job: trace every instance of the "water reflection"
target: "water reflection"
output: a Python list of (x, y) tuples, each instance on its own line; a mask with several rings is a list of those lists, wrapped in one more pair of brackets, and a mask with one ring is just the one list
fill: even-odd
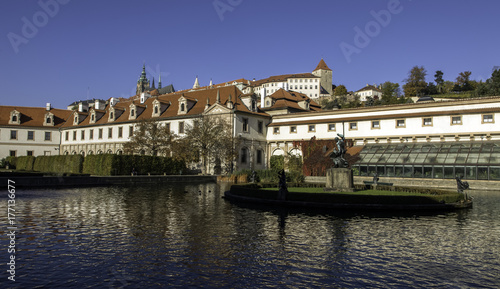
[[(224, 188), (216, 184), (190, 184), (186, 185), (169, 185), (58, 190), (46, 191), (18, 191), (19, 229), (17, 242), (19, 246), (17, 276), (14, 288), (42, 287), (61, 288), (82, 287), (154, 287), (177, 286), (243, 288), (268, 286), (298, 288), (311, 287), (358, 288), (362, 287), (395, 288), (419, 288), (438, 287), (459, 288), (476, 287), (495, 288), (499, 286), (500, 254), (497, 246), (500, 236), (500, 192), (471, 192), (475, 197), (475, 207), (471, 210), (426, 215), (383, 213), (314, 211), (256, 206), (241, 206), (232, 204), (221, 198)], [(6, 212), (6, 202), (1, 202), (0, 210)], [(7, 278), (5, 270), (1, 278)], [(7, 245), (2, 238), (2, 247)]]

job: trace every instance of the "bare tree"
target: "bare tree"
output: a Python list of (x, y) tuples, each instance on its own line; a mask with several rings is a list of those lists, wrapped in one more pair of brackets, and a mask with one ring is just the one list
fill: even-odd
[(172, 146), (176, 137), (175, 135), (170, 132), (170, 128), (162, 124), (156, 119), (145, 119), (136, 124), (133, 136), (131, 136), (130, 141), (124, 145), (124, 153), (131, 154), (160, 155), (169, 156), (172, 150)]

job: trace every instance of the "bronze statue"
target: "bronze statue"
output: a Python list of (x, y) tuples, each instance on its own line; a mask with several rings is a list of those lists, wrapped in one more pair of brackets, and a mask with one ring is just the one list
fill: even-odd
[(333, 151), (330, 155), (330, 158), (333, 160), (334, 164), (334, 168), (345, 168), (349, 167), (349, 163), (345, 160), (344, 156), (346, 152), (345, 143), (345, 138), (343, 134), (338, 133), (337, 136), (339, 137), (335, 137), (335, 141), (336, 143)]
[(286, 194), (288, 193), (286, 181), (286, 177), (284, 169), (282, 169), (282, 170), (278, 172), (279, 182), (278, 200), (285, 200), (286, 198)]
[(463, 176), (458, 176), (460, 177), (456, 177), (457, 185), (457, 189), (458, 193), (464, 194), (464, 190), (469, 189), (469, 183), (466, 181), (462, 181)]

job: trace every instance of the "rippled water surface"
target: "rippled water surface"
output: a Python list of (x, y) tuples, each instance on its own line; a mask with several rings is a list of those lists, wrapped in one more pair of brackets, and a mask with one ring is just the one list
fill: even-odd
[[(7, 252), (6, 226), (2, 226), (2, 268), (0, 288), (152, 288), (156, 287), (257, 288), (267, 287), (292, 288), (500, 288), (500, 192), (470, 192), (475, 198), (474, 209), (453, 212), (430, 214), (310, 211), (234, 205), (221, 198), (226, 187), (212, 183), (175, 185), (47, 190), (17, 191), (16, 220), (19, 224), (16, 242), (16, 283), (7, 279)], [(4, 217), (7, 210), (7, 198), (2, 198), (0, 209)]]

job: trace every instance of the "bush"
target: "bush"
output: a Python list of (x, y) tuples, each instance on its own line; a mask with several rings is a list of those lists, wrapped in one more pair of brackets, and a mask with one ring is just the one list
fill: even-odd
[(185, 169), (185, 164), (181, 161), (176, 161), (168, 157), (129, 155), (100, 154), (98, 155), (90, 155), (86, 157), (83, 166), (83, 173), (95, 175), (129, 175), (134, 171), (138, 174), (178, 174)]
[(56, 156), (39, 156), (35, 158), (32, 169), (34, 171), (43, 172), (64, 174), (65, 173), (80, 174), (82, 171), (82, 169), (84, 158), (82, 155), (58, 155)]
[(278, 170), (284, 169), (284, 156), (282, 155), (273, 155), (275, 156), (271, 156), (270, 161), (270, 168), (273, 169), (280, 171)]
[(9, 156), (6, 158), (6, 162), (5, 165), (9, 165), (10, 170), (11, 169), (15, 169), (16, 168), (17, 158), (18, 157)]
[(33, 156), (22, 156), (17, 158), (17, 163), (16, 168), (17, 170), (32, 171), (35, 159), (35, 157)]

